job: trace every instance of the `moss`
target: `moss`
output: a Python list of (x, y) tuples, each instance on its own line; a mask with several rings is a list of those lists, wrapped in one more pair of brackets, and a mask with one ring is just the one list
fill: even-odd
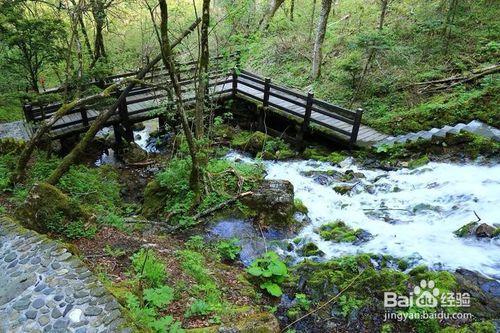
[(90, 222), (93, 220), (91, 215), (83, 210), (78, 203), (71, 199), (56, 187), (46, 183), (36, 183), (31, 190), (27, 199), (23, 205), (18, 209), (16, 213), (24, 226), (42, 233), (54, 232), (57, 233), (64, 233), (65, 231), (78, 232), (70, 227), (72, 223), (81, 223), (81, 221)]
[(296, 198), (295, 197), (294, 202), (295, 211), (298, 212), (305, 214), (309, 213), (308, 212), (308, 209), (300, 199)]
[(323, 162), (329, 162), (334, 164), (338, 164), (347, 158), (347, 156), (341, 152), (329, 152), (326, 148), (320, 147), (310, 147), (306, 148), (302, 154), (303, 157), (307, 159), (311, 159)]
[(253, 314), (241, 319), (236, 325), (237, 329), (242, 333), (272, 333), (279, 332), (280, 330), (278, 321), (274, 315), (268, 312), (262, 312)]
[(362, 229), (357, 229), (355, 230), (347, 226), (343, 221), (337, 220), (337, 221), (322, 225), (316, 232), (324, 239), (329, 241), (338, 242), (347, 242), (351, 243), (358, 240)]
[(429, 157), (425, 155), (417, 159), (412, 160), (408, 163), (408, 167), (411, 169), (414, 169), (422, 166), (430, 162)]
[(405, 271), (409, 267), (409, 263), (405, 260), (403, 259), (399, 259), (397, 262), (398, 269), (403, 270), (401, 271)]
[(344, 195), (348, 193), (353, 189), (354, 185), (336, 185), (338, 186), (334, 186), (333, 189), (336, 193), (343, 195)]
[(142, 207), (142, 213), (145, 217), (150, 218), (157, 216), (163, 209), (168, 194), (166, 189), (162, 188), (157, 180), (153, 180), (147, 184), (144, 193), (144, 203)]
[(458, 291), (458, 285), (455, 276), (451, 273), (447, 271), (437, 271), (429, 270), (426, 266), (420, 265), (411, 270), (409, 273), (413, 282), (417, 284), (422, 280), (427, 280), (425, 281), (433, 280), (436, 286), (440, 291), (441, 293), (446, 292)]
[(299, 249), (298, 253), (303, 256), (305, 257), (314, 256), (323, 256), (324, 254), (317, 246), (317, 245), (312, 242), (308, 242)]
[(247, 151), (253, 154), (256, 154), (262, 151), (267, 139), (267, 135), (259, 131), (255, 132), (242, 131), (235, 135), (231, 141), (232, 147), (246, 151)]
[(449, 326), (442, 329), (439, 333), (493, 333), (497, 332), (495, 324), (491, 321), (483, 321), (479, 322), (476, 322), (460, 327)]
[(471, 234), (476, 227), (478, 226), (478, 222), (472, 222), (463, 226), (454, 232), (455, 235), (459, 237), (466, 237), (466, 236)]

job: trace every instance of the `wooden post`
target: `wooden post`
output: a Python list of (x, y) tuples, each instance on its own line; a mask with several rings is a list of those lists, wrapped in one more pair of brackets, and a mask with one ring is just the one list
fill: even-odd
[(84, 107), (83, 106), (80, 110), (80, 112), (82, 120), (83, 125), (85, 128), (89, 126), (89, 122), (87, 113), (87, 109)]
[(266, 108), (269, 106), (270, 85), (271, 79), (269, 78), (265, 78), (264, 83), (264, 88), (263, 103), (263, 107)]
[(259, 106), (261, 105), (257, 106), (258, 116), (258, 130), (262, 132), (266, 131), (265, 130), (265, 126), (266, 108), (263, 106)]
[(300, 145), (303, 141), (304, 134), (309, 130), (309, 127), (312, 110), (313, 103), (314, 97), (314, 93), (310, 92), (309, 92), (307, 96), (304, 117), (301, 127), (298, 133), (297, 134), (297, 141), (298, 141)]
[(159, 125), (158, 132), (161, 136), (162, 135), (166, 134), (166, 121), (165, 116), (161, 115), (158, 118), (158, 127)]
[(33, 121), (34, 119), (32, 112), (32, 105), (30, 104), (24, 104), (23, 106), (23, 110), (26, 121), (29, 122)]
[[(125, 129), (124, 137), (127, 142), (133, 142), (134, 140), (133, 130), (129, 120), (128, 113), (126, 98), (121, 101), (121, 102), (118, 106), (118, 110), (120, 121), (124, 127)], [(118, 95), (118, 96), (122, 93), (119, 91), (117, 91)]]
[(362, 113), (363, 115), (364, 110), (360, 108), (359, 107), (356, 111), (355, 117), (354, 118), (354, 122), (351, 134), (350, 143), (351, 148), (355, 143), (356, 143), (359, 130), (361, 123)]
[(120, 127), (120, 125), (116, 123), (112, 125), (114, 126), (113, 127), (115, 138), (115, 142), (117, 146), (120, 146), (122, 143), (122, 135)]

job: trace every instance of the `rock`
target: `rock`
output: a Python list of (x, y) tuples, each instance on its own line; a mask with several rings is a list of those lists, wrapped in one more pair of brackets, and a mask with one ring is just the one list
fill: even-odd
[(144, 193), (144, 202), (142, 208), (142, 214), (147, 218), (153, 218), (158, 216), (162, 211), (165, 204), (166, 197), (168, 193), (168, 189), (162, 188), (160, 184), (155, 179), (147, 184)]
[(139, 122), (141, 123), (136, 123), (132, 125), (133, 132), (134, 131), (141, 131), (145, 129), (146, 128), (144, 124), (145, 123)]
[(280, 332), (279, 323), (277, 319), (273, 314), (266, 312), (261, 313), (253, 314), (247, 317), (240, 321), (236, 327), (238, 333), (276, 333)]
[(45, 183), (35, 183), (30, 192), (26, 200), (16, 213), (25, 227), (43, 233), (54, 232), (54, 228), (60, 227), (62, 229), (66, 225), (72, 221), (93, 221), (93, 216), (86, 212), (59, 189), (52, 185)]
[(453, 233), (459, 237), (470, 237), (474, 236), (478, 238), (493, 238), (499, 235), (500, 229), (489, 225), (485, 223), (479, 224), (479, 222), (472, 222), (465, 225)]
[(338, 220), (333, 222), (322, 225), (319, 229), (313, 230), (317, 233), (324, 239), (329, 241), (338, 242), (345, 242), (352, 243), (357, 245), (370, 240), (374, 237), (368, 232), (362, 229), (353, 229), (346, 225), (343, 221)]
[(482, 223), (477, 227), (475, 231), (475, 235), (480, 238), (490, 238), (494, 237), (497, 228), (495, 228), (485, 223)]
[(134, 143), (130, 143), (124, 147), (120, 152), (120, 156), (126, 164), (132, 164), (142, 162), (148, 158), (148, 153), (139, 146), (138, 144)]
[(333, 187), (333, 190), (339, 194), (344, 195), (349, 193), (356, 185), (357, 184), (349, 184), (347, 185), (340, 185)]
[(234, 136), (231, 142), (232, 147), (238, 149), (244, 150), (249, 152), (255, 155), (263, 150), (265, 143), (268, 138), (266, 134), (258, 131), (254, 132), (249, 132), (243, 131)]
[(259, 213), (262, 218), (265, 225), (272, 226), (288, 226), (293, 220), (293, 215), (295, 210), (294, 203), (294, 192), (292, 183), (286, 180), (264, 180), (260, 188), (255, 191), (253, 195), (243, 198), (242, 202), (252, 209)]
[(486, 277), (476, 272), (465, 269), (457, 269), (454, 275), (461, 291), (469, 293), (472, 299), (470, 303), (470, 307), (467, 308), (467, 312), (473, 313), (475, 317), (482, 318), (496, 318), (500, 312), (500, 282)]
[(298, 250), (298, 254), (305, 257), (314, 256), (324, 256), (324, 252), (319, 249), (316, 244), (312, 243), (313, 242), (308, 242)]

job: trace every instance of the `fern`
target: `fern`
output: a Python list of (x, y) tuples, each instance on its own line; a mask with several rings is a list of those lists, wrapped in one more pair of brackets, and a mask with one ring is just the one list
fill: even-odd
[(174, 294), (173, 289), (168, 286), (161, 286), (163, 287), (146, 289), (144, 291), (144, 300), (148, 302), (148, 304), (152, 305), (157, 308), (162, 308), (166, 306), (171, 303), (174, 298)]

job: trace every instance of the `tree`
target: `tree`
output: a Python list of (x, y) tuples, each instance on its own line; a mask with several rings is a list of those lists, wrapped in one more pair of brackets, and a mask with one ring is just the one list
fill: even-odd
[(271, 0), (268, 7), (267, 11), (264, 14), (262, 18), (259, 23), (259, 26), (261, 30), (267, 30), (272, 19), (279, 8), (284, 2), (284, 0)]
[(311, 76), (313, 80), (317, 79), (321, 75), (322, 54), (322, 50), (323, 44), (325, 37), (328, 20), (332, 5), (332, 0), (322, 0), (320, 17), (319, 19), (316, 37), (313, 48), (312, 61), (312, 74)]
[(169, 39), (168, 18), (168, 6), (165, 0), (159, 0), (159, 4), (161, 19), (160, 27), (161, 41), (161, 53), (163, 63), (168, 72), (175, 95), (176, 110), (179, 116), (183, 130), (188, 146), (191, 159), (191, 167), (190, 186), (192, 191), (196, 194), (197, 200), (200, 198), (201, 190), (200, 192), (201, 172), (198, 156), (198, 148), (188, 121), (185, 108), (182, 97), (182, 88), (178, 80), (177, 71)]
[(209, 77), (208, 69), (209, 65), (209, 50), (208, 33), (210, 22), (210, 0), (203, 0), (202, 11), (201, 36), (200, 37), (200, 51), (198, 71), (198, 87), (196, 95), (195, 116), (195, 133), (198, 140), (204, 136), (204, 113), (205, 101), (208, 89)]
[(91, 66), (92, 67), (99, 61), (106, 58), (107, 56), (104, 43), (103, 31), (105, 27), (107, 18), (106, 10), (111, 6), (113, 0), (108, 1), (102, 0), (90, 0), (91, 10), (94, 21), (95, 26), (94, 51), (94, 55), (93, 60)]
[(44, 68), (50, 63), (55, 64), (61, 60), (64, 53), (63, 43), (63, 39), (65, 32), (63, 22), (59, 19), (47, 17), (42, 19), (29, 17), (23, 13), (23, 11), (17, 3), (5, 2), (0, 7), (0, 41), (16, 51), (8, 54), (8, 61), (18, 65), (32, 90), (39, 93), (39, 83), (40, 75)]

